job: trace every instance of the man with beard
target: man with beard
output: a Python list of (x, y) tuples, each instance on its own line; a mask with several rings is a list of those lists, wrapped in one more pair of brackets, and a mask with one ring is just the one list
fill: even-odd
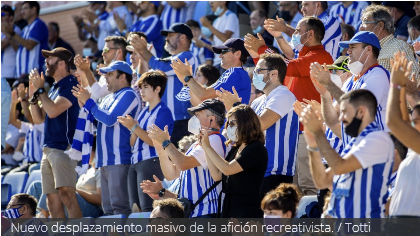
[[(65, 218), (63, 203), (66, 206), (69, 218), (75, 218), (82, 217), (81, 211), (77, 202), (75, 190), (77, 178), (77, 174), (75, 168), (77, 165), (77, 161), (71, 159), (63, 152), (71, 147), (76, 127), (77, 119), (79, 112), (79, 107), (77, 103), (77, 98), (73, 96), (71, 91), (72, 87), (77, 85), (77, 79), (70, 72), (70, 68), (73, 64), (74, 57), (67, 49), (59, 47), (51, 51), (42, 50), (42, 54), (45, 58), (46, 70), (46, 75), (54, 78), (55, 82), (50, 89), (48, 95), (44, 88), (45, 77), (42, 71), (39, 75), (37, 69), (33, 69), (30, 74), (30, 81), (29, 92), (31, 108), (31, 114), (35, 124), (42, 124), (45, 120), (43, 157), (41, 161), (42, 186), (44, 194), (47, 194), (48, 201), (48, 207), (52, 218)], [(39, 105), (38, 100), (43, 104)]]
[[(148, 51), (147, 42), (143, 37), (141, 38), (137, 35), (132, 35), (131, 40), (131, 45), (134, 47), (135, 51), (139, 53), (149, 65), (151, 69), (160, 70), (164, 72), (168, 77), (167, 87), (161, 100), (168, 106), (171, 111), (175, 121), (174, 125), (173, 134), (171, 138), (172, 143), (177, 144), (182, 137), (189, 135), (188, 128), (188, 122), (190, 115), (186, 110), (191, 106), (190, 99), (189, 88), (183, 85), (183, 83), (178, 79), (185, 79), (177, 77), (171, 65), (171, 61), (177, 59), (183, 62), (187, 61), (192, 67), (192, 71), (195, 72), (198, 65), (198, 60), (189, 49), (193, 35), (191, 29), (186, 24), (180, 23), (175, 23), (167, 30), (162, 30), (161, 35), (166, 37), (165, 50), (169, 52), (172, 56), (166, 59), (160, 59), (152, 55), (152, 53)], [(150, 69), (148, 68), (141, 67), (140, 75)]]

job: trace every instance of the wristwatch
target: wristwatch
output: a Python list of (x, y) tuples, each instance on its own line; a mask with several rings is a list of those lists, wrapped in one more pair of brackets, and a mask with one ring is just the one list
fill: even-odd
[(189, 82), (192, 77), (193, 79), (193, 76), (187, 76), (184, 78), (184, 82), (187, 83)]
[(165, 194), (166, 189), (164, 188), (158, 192), (158, 196), (161, 197), (163, 197)]
[(164, 151), (166, 147), (170, 145), (169, 144), (172, 142), (169, 140), (165, 140), (162, 144)]
[(41, 94), (45, 92), (45, 88), (39, 88), (36, 92), (36, 93)]

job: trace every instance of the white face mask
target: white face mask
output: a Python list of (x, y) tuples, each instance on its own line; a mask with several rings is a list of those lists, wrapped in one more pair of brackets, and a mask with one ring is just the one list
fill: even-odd
[(360, 62), (360, 58), (361, 58), (365, 51), (365, 49), (360, 56), (358, 61), (350, 63), (349, 65), (348, 63), (348, 67), (350, 71), (352, 74), (357, 76), (358, 75), (361, 73), (364, 65), (365, 64), (369, 57), (369, 54), (364, 63), (362, 63)]
[(230, 125), (227, 129), (227, 133), (228, 139), (234, 142), (237, 142), (238, 141), (237, 130), (237, 126), (230, 127)]
[(193, 116), (193, 118), (192, 116), (188, 122), (188, 131), (193, 134), (196, 135), (198, 135), (200, 132), (201, 125), (199, 119), (195, 116)]
[(340, 76), (335, 74), (331, 74), (331, 79), (334, 84), (338, 86), (337, 87), (341, 88), (342, 87), (342, 83), (341, 78)]
[(268, 215), (264, 214), (264, 218), (281, 218), (281, 216), (277, 215)]

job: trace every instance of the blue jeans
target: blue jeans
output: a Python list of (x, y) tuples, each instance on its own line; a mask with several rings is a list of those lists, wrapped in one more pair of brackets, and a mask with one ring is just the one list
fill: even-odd
[(11, 103), (11, 89), (8, 83), (5, 78), (1, 78), (1, 144), (4, 148), (6, 144), (6, 134), (7, 132), (10, 113)]

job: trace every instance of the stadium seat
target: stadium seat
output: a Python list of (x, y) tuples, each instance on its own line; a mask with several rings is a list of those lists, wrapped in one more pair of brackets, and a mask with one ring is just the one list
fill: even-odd
[(132, 213), (127, 217), (130, 218), (150, 218), (151, 212), (140, 212), (136, 213)]
[(1, 184), (1, 208), (4, 209), (8, 206), (7, 205), (9, 202), (12, 195), (11, 194), (11, 185), (9, 184)]
[(19, 193), (24, 193), (25, 188), (28, 177), (28, 173), (24, 172), (14, 172), (16, 173), (11, 173), (7, 174), (4, 178), (3, 183), (9, 184), (12, 186), (11, 193), (13, 195)]
[(41, 181), (41, 171), (39, 170), (36, 170), (32, 171), (29, 175), (29, 177), (25, 186), (24, 192), (26, 193), (31, 184), (35, 181)]
[(36, 170), (40, 170), (40, 163), (35, 163), (37, 164), (32, 164), (29, 168), (28, 170), (29, 174), (29, 176), (32, 172), (32, 171)]
[(102, 216), (98, 218), (128, 218), (123, 214), (119, 214), (117, 215), (112, 215)]
[(305, 210), (307, 205), (308, 205), (312, 202), (317, 202), (318, 200), (316, 195), (309, 195), (311, 196), (306, 196), (302, 197), (299, 203), (296, 216), (295, 218), (299, 218), (303, 215), (306, 214)]

